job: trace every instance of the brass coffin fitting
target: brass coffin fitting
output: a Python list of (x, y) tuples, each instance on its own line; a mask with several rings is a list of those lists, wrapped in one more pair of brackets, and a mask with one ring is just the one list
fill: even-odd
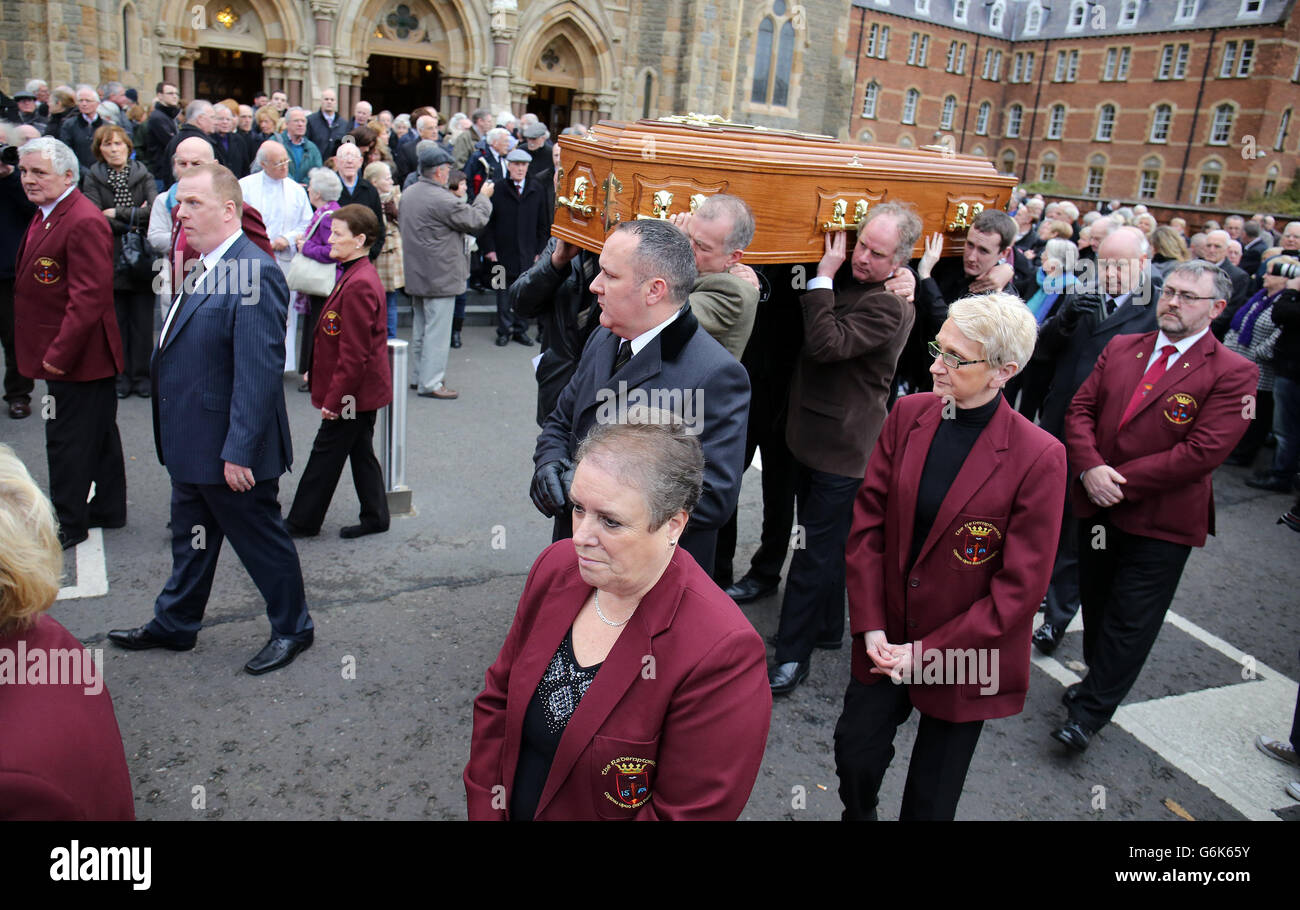
[(955, 219), (947, 225), (948, 232), (969, 229), (971, 221), (983, 211), (984, 207), (982, 203), (975, 203), (972, 208), (966, 202), (958, 203)]
[(652, 211), (650, 215), (642, 214), (637, 215), (637, 220), (668, 219), (673, 197), (673, 193), (664, 190), (654, 192), (652, 199)]
[(822, 230), (826, 232), (833, 232), (853, 230), (857, 230), (865, 218), (868, 206), (866, 199), (859, 199), (855, 205), (853, 222), (845, 222), (845, 216), (847, 212), (847, 200), (839, 199), (834, 203), (831, 220), (822, 223)]
[(572, 197), (559, 196), (557, 202), (573, 211), (586, 217), (592, 216), (595, 212), (595, 206), (587, 203), (587, 193), (589, 186), (588, 178), (579, 175), (574, 181)]

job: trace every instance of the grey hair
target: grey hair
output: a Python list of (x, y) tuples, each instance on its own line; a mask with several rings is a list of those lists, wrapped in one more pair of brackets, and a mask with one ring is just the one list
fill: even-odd
[(1078, 257), (1078, 249), (1072, 241), (1061, 238), (1051, 238), (1045, 245), (1042, 259), (1051, 258), (1061, 262), (1066, 275), (1072, 274), (1076, 268)]
[(1167, 287), (1169, 279), (1177, 275), (1185, 274), (1195, 281), (1199, 281), (1201, 275), (1209, 273), (1212, 277), (1214, 284), (1214, 294), (1216, 300), (1227, 300), (1231, 298), (1233, 290), (1232, 282), (1227, 273), (1217, 265), (1201, 258), (1175, 264), (1163, 277)]
[(684, 232), (662, 219), (645, 219), (622, 222), (615, 227), (615, 232), (622, 231), (630, 232), (638, 237), (638, 244), (632, 254), (633, 269), (638, 280), (644, 281), (654, 278), (662, 278), (667, 285), (668, 299), (680, 306), (686, 302), (698, 276), (691, 244)]
[(107, 97), (125, 91), (125, 86), (120, 82), (113, 81), (105, 83), (102, 87), (101, 97)]
[(300, 106), (291, 106), (286, 110), (284, 115), (286, 119), (291, 115), (300, 111), (305, 116), (310, 116), (310, 112), (306, 109)]
[(341, 178), (333, 171), (324, 167), (317, 167), (309, 170), (309, 189), (314, 190), (325, 201), (336, 201), (340, 198), (343, 188)]
[(427, 115), (422, 115), (417, 120), (415, 124), (415, 128), (418, 132), (423, 129), (424, 124), (425, 125), (437, 126), (437, 118)]
[(649, 531), (657, 530), (679, 511), (693, 512), (702, 494), (704, 458), (698, 435), (691, 433), (678, 414), (637, 405), (628, 408), (624, 422), (597, 422), (578, 447), (574, 462), (579, 463), (589, 457), (616, 476), (622, 484), (641, 493), (649, 511)]
[(79, 177), (80, 171), (79, 162), (74, 151), (60, 140), (48, 136), (30, 140), (18, 147), (18, 153), (20, 158), (38, 155), (45, 157), (60, 175), (71, 172), (75, 180)]
[(410, 126), (410, 115), (407, 113), (400, 113), (393, 118), (394, 125), (400, 122)]
[(913, 206), (909, 203), (892, 202), (879, 205), (870, 210), (862, 226), (863, 228), (879, 217), (892, 217), (898, 232), (899, 238), (894, 254), (894, 265), (902, 264), (911, 258), (912, 251), (923, 230), (923, 225)]
[(99, 93), (96, 87), (90, 84), (84, 83), (80, 83), (75, 86), (74, 91), (74, 96), (85, 90), (92, 92), (95, 94), (98, 100), (103, 100), (99, 98)]
[(501, 127), (495, 127), (488, 131), (485, 138), (486, 138), (488, 145), (492, 145), (498, 138), (510, 136), (510, 131)]
[(728, 216), (731, 220), (731, 227), (724, 241), (728, 251), (743, 251), (752, 240), (755, 230), (754, 218), (750, 208), (740, 197), (724, 194), (716, 194), (708, 197), (695, 213), (695, 217), (707, 220), (715, 220)]
[(29, 92), (36, 93), (42, 88), (49, 88), (48, 84), (45, 80), (39, 79), (29, 79), (25, 86), (25, 90)]
[(185, 117), (187, 123), (193, 123), (194, 119), (212, 108), (211, 102), (199, 99), (191, 102), (185, 109)]
[(967, 339), (984, 345), (984, 358), (994, 371), (1014, 361), (1022, 371), (1027, 366), (1037, 339), (1037, 321), (1022, 300), (1012, 294), (992, 293), (967, 297), (952, 303), (947, 316)]

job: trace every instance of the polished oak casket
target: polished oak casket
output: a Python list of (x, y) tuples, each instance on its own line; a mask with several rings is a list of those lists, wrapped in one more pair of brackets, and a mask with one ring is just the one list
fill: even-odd
[(960, 253), (968, 225), (981, 210), (1005, 209), (1017, 178), (998, 174), (988, 159), (956, 154), (943, 145), (911, 149), (843, 143), (830, 137), (756, 127), (697, 115), (630, 122), (601, 121), (584, 137), (560, 136), (561, 168), (553, 235), (598, 254), (608, 233), (620, 221), (642, 218), (663, 218), (694, 210), (709, 194), (726, 193), (744, 198), (754, 212), (757, 231), (743, 258), (749, 264), (816, 262), (822, 257), (826, 232), (854, 230), (873, 205), (888, 201), (913, 203), (925, 229), (912, 255), (923, 253), (924, 237), (937, 231), (945, 235), (944, 255)]

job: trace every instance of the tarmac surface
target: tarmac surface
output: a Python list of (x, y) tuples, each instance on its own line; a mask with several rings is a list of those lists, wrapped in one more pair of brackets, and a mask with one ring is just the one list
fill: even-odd
[[(529, 348), (493, 346), (493, 328), (470, 325), (462, 349), (452, 351), (447, 382), (462, 395), (450, 403), (408, 395), (407, 481), (413, 492), (414, 514), (394, 517), (390, 532), (349, 542), (338, 538), (338, 528), (356, 521), (357, 500), (346, 470), (320, 537), (297, 542), (316, 632), (315, 644), (288, 668), (260, 677), (247, 676), (241, 666), (265, 644), (269, 629), (261, 598), (229, 547), (224, 550), (198, 646), (191, 652), (126, 652), (107, 643), (106, 630), (145, 623), (171, 567), (167, 524), (170, 480), (154, 454), (150, 402), (133, 397), (119, 403), (118, 422), (127, 459), (129, 525), (93, 535), (68, 562), (68, 588), (51, 613), (90, 648), (102, 648), (107, 684), (115, 703), (140, 819), (464, 819), (462, 774), (469, 750), (472, 702), (506, 634), (529, 567), (550, 539), (551, 525), (527, 499), (537, 427)], [(1274, 522), (1292, 500), (1244, 487), (1245, 468), (1223, 468), (1215, 475), (1218, 535), (1192, 554), (1165, 628), (1122, 711), (1083, 755), (1072, 756), (1048, 734), (1063, 718), (1061, 687), (1081, 672), (1081, 635), (1072, 631), (1052, 659), (1036, 658), (1024, 713), (985, 724), (958, 811), (958, 819), (1300, 819), (1300, 806), (1282, 791), (1299, 773), (1257, 752), (1255, 735), (1288, 736), (1300, 673), (1296, 585), (1300, 536)], [(840, 816), (831, 740), (848, 677), (848, 650), (816, 652), (810, 679), (790, 696), (776, 700), (764, 762), (743, 819), (831, 820)], [(285, 380), (297, 469), (281, 479), (280, 502), (287, 512), (320, 418), (291, 376)], [(46, 485), (43, 427), (36, 416), (21, 422), (0, 418), (0, 440), (13, 446), (42, 486)], [(737, 578), (757, 544), (761, 512), (757, 467), (750, 467), (742, 489)], [(897, 755), (881, 790), (881, 818), (896, 818), (916, 723), (916, 714), (898, 731)], [(781, 598), (773, 596), (743, 608), (761, 634), (771, 634), (777, 625)]]

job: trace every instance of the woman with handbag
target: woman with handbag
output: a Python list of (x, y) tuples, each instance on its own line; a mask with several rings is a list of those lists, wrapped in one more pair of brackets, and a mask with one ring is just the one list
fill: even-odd
[(339, 207), (338, 201), (343, 189), (341, 179), (331, 170), (321, 167), (309, 171), (308, 195), (315, 212), (306, 232), (297, 239), (298, 252), (292, 260), (286, 277), (289, 287), (296, 291), (294, 309), (301, 324), (298, 368), (304, 379), (298, 388), (299, 392), (308, 392), (306, 375), (310, 370), (316, 323), (326, 298), (332, 291), (337, 277), (337, 264), (330, 257), (331, 216)]
[(149, 362), (153, 346), (154, 312), (152, 288), (153, 260), (144, 236), (157, 192), (156, 183), (145, 164), (130, 158), (134, 147), (130, 136), (119, 125), (106, 125), (96, 130), (92, 140), (92, 152), (97, 160), (83, 179), (83, 192), (105, 214), (114, 235), (114, 299), (125, 363), (124, 372), (117, 377), (117, 397), (123, 400), (133, 392), (144, 399), (150, 396)]
[(366, 166), (363, 177), (375, 187), (379, 194), (384, 213), (385, 241), (375, 265), (386, 292), (387, 325), (388, 339), (397, 338), (398, 304), (400, 289), (405, 285), (399, 214), (401, 191), (394, 183), (391, 166), (381, 161), (376, 161)]

